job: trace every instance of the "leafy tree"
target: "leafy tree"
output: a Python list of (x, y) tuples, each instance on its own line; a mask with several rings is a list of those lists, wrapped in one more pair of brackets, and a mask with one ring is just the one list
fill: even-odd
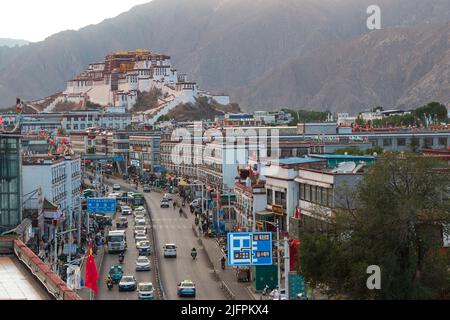
[(448, 113), (447, 108), (446, 106), (438, 102), (431, 102), (426, 105), (416, 109), (413, 112), (416, 117), (420, 118), (422, 122), (425, 122), (425, 115), (430, 116), (434, 120), (438, 122), (443, 122), (447, 121), (448, 117)]
[(290, 113), (293, 118), (293, 119), (289, 124), (290, 126), (294, 126), (298, 124), (298, 123), (311, 122), (324, 122), (328, 119), (327, 118), (330, 113), (329, 111), (323, 112), (318, 111), (298, 110), (299, 111), (288, 109), (282, 109), (282, 111), (289, 113)]
[(161, 122), (168, 121), (171, 119), (166, 115), (161, 115), (157, 120), (157, 122)]
[[(358, 204), (357, 209), (345, 208), (335, 209), (331, 218), (328, 218), (329, 230), (325, 232), (304, 229), (300, 246), (299, 270), (311, 286), (320, 288), (326, 293), (333, 296), (343, 296), (354, 299), (436, 299), (450, 293), (450, 261), (448, 253), (441, 250), (442, 242), (442, 232), (449, 234), (450, 219), (449, 202), (443, 195), (449, 184), (449, 173), (438, 170), (443, 164), (434, 159), (407, 154), (402, 156), (390, 154), (371, 168), (360, 184), (357, 192), (354, 196)], [(375, 264), (381, 268), (381, 290), (369, 290), (366, 285), (368, 276), (367, 267)], [(351, 193), (346, 194), (351, 197)]]

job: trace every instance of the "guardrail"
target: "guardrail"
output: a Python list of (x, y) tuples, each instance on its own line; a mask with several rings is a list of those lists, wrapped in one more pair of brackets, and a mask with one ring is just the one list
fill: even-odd
[(82, 300), (80, 296), (67, 286), (65, 282), (56, 274), (51, 270), (49, 266), (42, 261), (37, 255), (20, 240), (10, 240), (13, 251), (17, 258), (27, 266), (31, 272), (54, 298), (58, 300)]
[(224, 281), (221, 281), (221, 289), (224, 290), (225, 294), (232, 300), (235, 300), (236, 297), (235, 296), (231, 290), (229, 288)]

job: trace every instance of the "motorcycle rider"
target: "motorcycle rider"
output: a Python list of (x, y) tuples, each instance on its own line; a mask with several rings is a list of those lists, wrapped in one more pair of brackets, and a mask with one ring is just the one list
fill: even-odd
[(112, 287), (113, 283), (113, 280), (111, 276), (109, 275), (108, 275), (105, 281), (108, 288)]
[(222, 269), (225, 269), (226, 258), (223, 256), (221, 259), (221, 263)]
[(120, 252), (119, 257), (119, 261), (122, 262), (123, 262), (124, 258), (124, 252), (122, 252), (124, 251)]
[(196, 259), (197, 253), (195, 246), (191, 251), (191, 255), (193, 259)]

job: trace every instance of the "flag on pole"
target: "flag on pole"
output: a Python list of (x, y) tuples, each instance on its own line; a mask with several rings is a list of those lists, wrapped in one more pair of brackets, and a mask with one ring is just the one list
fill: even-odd
[(94, 257), (92, 251), (92, 241), (89, 242), (88, 256), (86, 261), (85, 278), (85, 286), (89, 288), (93, 291), (94, 291), (95, 295), (98, 295), (98, 289), (97, 282), (99, 277)]
[(220, 204), (221, 200), (221, 196), (219, 190), (217, 190), (217, 199), (218, 209), (222, 208), (221, 207), (221, 202)]

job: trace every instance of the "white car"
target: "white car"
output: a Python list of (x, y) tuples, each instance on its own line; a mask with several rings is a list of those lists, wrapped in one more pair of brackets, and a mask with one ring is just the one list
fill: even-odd
[(135, 222), (135, 226), (144, 226), (145, 228), (146, 224), (147, 224), (145, 219), (136, 219)]
[(166, 199), (168, 201), (172, 201), (173, 199), (171, 194), (167, 193), (165, 195), (164, 193), (163, 199)]
[(136, 243), (144, 241), (148, 241), (148, 239), (146, 235), (138, 235), (135, 237), (135, 241)]
[(193, 208), (200, 207), (201, 203), (201, 198), (198, 198), (194, 200), (190, 203), (190, 207), (195, 207)]
[(165, 259), (167, 257), (172, 257), (176, 258), (177, 254), (177, 246), (174, 244), (166, 244), (163, 248), (164, 255)]
[(284, 289), (279, 290), (275, 289), (269, 294), (269, 299), (272, 300), (287, 300), (286, 290)]
[(136, 243), (136, 249), (138, 250), (139, 254), (139, 256), (147, 256), (152, 254), (152, 251), (150, 241), (141, 241)]
[(134, 216), (135, 221), (138, 220), (144, 219), (145, 221), (145, 215), (140, 213)]
[(113, 186), (113, 190), (116, 191), (117, 191), (121, 190), (121, 186), (118, 184), (114, 184)]
[(144, 231), (146, 234), (147, 230), (147, 227), (145, 226), (135, 226), (134, 229), (135, 231), (140, 230)]
[(132, 214), (132, 210), (131, 207), (125, 205), (121, 207), (121, 211), (122, 215), (130, 215)]
[(138, 299), (141, 300), (153, 300), (154, 298), (154, 288), (152, 283), (151, 282), (148, 282), (144, 283), (139, 283), (138, 288)]
[(149, 259), (147, 257), (143, 256), (139, 256), (136, 261), (136, 271), (151, 271), (151, 263)]
[(146, 236), (146, 231), (144, 230), (135, 230), (134, 232), (134, 236), (135, 238), (139, 236)]
[(134, 210), (134, 214), (136, 215), (137, 214), (141, 214), (139, 213), (145, 214), (146, 211), (144, 207), (142, 206), (138, 206), (140, 207), (136, 207)]

